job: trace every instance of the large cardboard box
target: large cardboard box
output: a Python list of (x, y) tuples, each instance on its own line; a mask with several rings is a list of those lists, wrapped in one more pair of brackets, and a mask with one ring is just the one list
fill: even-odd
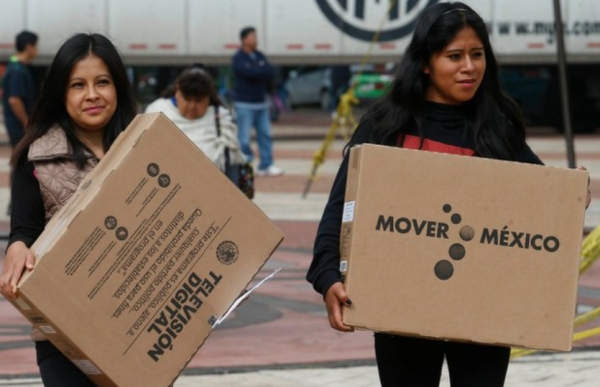
[(587, 172), (363, 144), (351, 150), (341, 240), (341, 267), (352, 306), (344, 309), (343, 319), (346, 325), (377, 331), (432, 338), (567, 351), (571, 346), (588, 176)]
[(144, 386), (167, 387), (173, 382), (206, 339), (216, 322), (243, 291), (282, 240), (282, 234), (261, 211), (238, 190), (166, 116), (159, 114), (138, 115), (97, 166), (86, 178), (66, 206), (53, 218), (32, 248), (38, 259), (32, 272), (25, 275), (18, 287), (19, 297), (15, 304), (20, 311), (99, 386)]

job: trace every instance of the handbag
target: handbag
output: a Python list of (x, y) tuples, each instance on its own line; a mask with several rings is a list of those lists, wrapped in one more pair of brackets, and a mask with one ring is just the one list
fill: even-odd
[[(238, 171), (237, 186), (249, 199), (253, 199), (255, 190), (254, 185), (254, 170), (252, 164), (248, 162), (244, 164), (238, 165)], [(215, 103), (215, 124), (218, 138), (221, 136), (221, 130), (219, 112), (219, 105)], [(225, 148), (225, 157), (226, 167), (230, 165), (229, 149)]]
[(238, 187), (249, 199), (253, 199), (255, 190), (254, 185), (254, 171), (253, 167), (251, 163), (246, 163), (239, 166), (239, 170)]

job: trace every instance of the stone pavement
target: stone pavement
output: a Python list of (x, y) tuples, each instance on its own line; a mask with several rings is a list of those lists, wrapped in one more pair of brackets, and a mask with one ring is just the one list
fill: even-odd
[[(176, 387), (218, 384), (224, 386), (377, 386), (377, 375), (373, 360), (372, 335), (367, 332), (344, 334), (329, 329), (321, 299), (303, 279), (311, 259), (312, 245), (318, 222), (336, 171), (341, 159), (342, 141), (334, 144), (307, 198), (302, 200), (301, 193), (312, 165), (312, 156), (326, 130), (320, 120), (305, 126), (300, 122), (286, 123), (275, 127), (275, 160), (287, 173), (279, 178), (256, 178), (257, 193), (255, 203), (271, 217), (287, 236), (259, 277), (276, 267), (284, 268), (279, 275), (261, 288), (222, 325), (214, 331), (178, 381)], [(576, 343), (576, 350), (571, 354), (533, 356), (514, 361), (509, 371), (507, 386), (597, 386), (600, 373), (600, 337)], [(41, 386), (35, 365), (33, 349), (28, 337), (28, 324), (7, 301), (0, 298), (0, 386)], [(581, 136), (576, 143), (578, 163), (587, 166), (591, 174), (594, 200), (586, 216), (586, 228), (591, 229), (600, 224), (600, 151), (600, 136)], [(530, 138), (530, 145), (548, 165), (565, 166), (564, 141), (557, 135), (537, 135)], [(600, 305), (600, 263), (580, 279), (579, 311), (584, 312)], [(0, 232), (8, 230), (8, 218), (4, 213), (8, 200), (8, 147), (0, 145)], [(593, 322), (583, 328), (599, 326), (600, 322)], [(448, 386), (447, 375), (442, 386)]]
[[(378, 385), (377, 369), (374, 365), (366, 366), (303, 368), (293, 368), (282, 370), (265, 369), (254, 371), (223, 374), (214, 374), (193, 376), (185, 374), (175, 383), (174, 387), (214, 386), (257, 387), (370, 387)], [(505, 387), (564, 387), (568, 386), (581, 387), (597, 387), (600, 373), (600, 351), (587, 351), (563, 355), (537, 355), (514, 361), (510, 364)], [(39, 378), (0, 379), (0, 387), (8, 386), (17, 387), (41, 387), (42, 383)], [(450, 387), (447, 368), (444, 367), (440, 387)]]

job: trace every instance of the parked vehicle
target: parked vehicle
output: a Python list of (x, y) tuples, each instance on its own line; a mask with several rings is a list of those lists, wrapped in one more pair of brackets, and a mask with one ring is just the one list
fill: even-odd
[(292, 70), (289, 74), (285, 85), (286, 97), (286, 104), (288, 109), (292, 109), (297, 106), (302, 105), (318, 105), (324, 110), (328, 110), (330, 103), (330, 91), (331, 87), (330, 74), (330, 69), (327, 67), (308, 66)]
[[(310, 66), (312, 67), (304, 67), (292, 70), (286, 83), (285, 88), (287, 95), (287, 106), (290, 110), (299, 105), (318, 105), (324, 110), (329, 110), (331, 106), (331, 69), (329, 66), (321, 67)], [(350, 70), (352, 77), (348, 82), (348, 86), (354, 84), (355, 88), (355, 94), (361, 103), (369, 102), (382, 96), (387, 90), (393, 79), (393, 77), (386, 66), (375, 66), (370, 64), (368, 65), (351, 65)]]

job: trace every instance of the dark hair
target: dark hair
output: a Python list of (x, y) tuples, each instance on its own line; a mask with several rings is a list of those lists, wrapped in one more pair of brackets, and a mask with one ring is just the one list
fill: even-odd
[(439, 3), (425, 9), (416, 24), (412, 39), (401, 61), (394, 81), (389, 92), (366, 112), (362, 119), (362, 123), (369, 123), (372, 127), (370, 142), (389, 144), (396, 143), (399, 136), (406, 133), (410, 127), (416, 127), (422, 140), (424, 136), (423, 126), (425, 97), (431, 78), (423, 72), (423, 67), (429, 64), (433, 54), (444, 49), (464, 27), (472, 28), (483, 43), (486, 67), (481, 84), (472, 99), (462, 104), (466, 127), (473, 139), (476, 154), (483, 157), (510, 160), (514, 160), (524, 143), (525, 131), (522, 117), (519, 107), (499, 89), (498, 66), (490, 42), (486, 25), (479, 15), (468, 6), (459, 2), (453, 3)]
[(15, 165), (33, 142), (46, 134), (51, 127), (58, 125), (63, 129), (72, 148), (74, 159), (79, 168), (83, 168), (86, 161), (84, 152), (85, 146), (78, 138), (66, 109), (65, 100), (69, 80), (73, 67), (80, 61), (91, 55), (95, 55), (103, 61), (108, 68), (116, 89), (117, 101), (116, 111), (104, 130), (104, 150), (107, 151), (117, 137), (127, 126), (137, 114), (137, 108), (122, 60), (115, 46), (103, 35), (79, 33), (66, 40), (58, 51), (51, 64), (41, 89), (40, 96), (35, 105), (30, 116), (24, 138), (18, 144), (11, 158), (11, 163)]
[(15, 44), (17, 52), (23, 52), (26, 48), (27, 45), (37, 46), (38, 35), (32, 32), (25, 30), (16, 35)]
[(161, 95), (165, 98), (168, 98), (174, 95), (176, 90), (180, 90), (183, 95), (186, 99), (202, 99), (209, 96), (211, 106), (212, 105), (220, 105), (221, 103), (215, 87), (213, 79), (207, 71), (198, 67), (194, 67), (183, 70), (182, 72), (176, 79), (173, 84)]
[(249, 26), (244, 28), (240, 31), (240, 39), (243, 41), (246, 37), (252, 33), (256, 32), (256, 29), (253, 27)]

